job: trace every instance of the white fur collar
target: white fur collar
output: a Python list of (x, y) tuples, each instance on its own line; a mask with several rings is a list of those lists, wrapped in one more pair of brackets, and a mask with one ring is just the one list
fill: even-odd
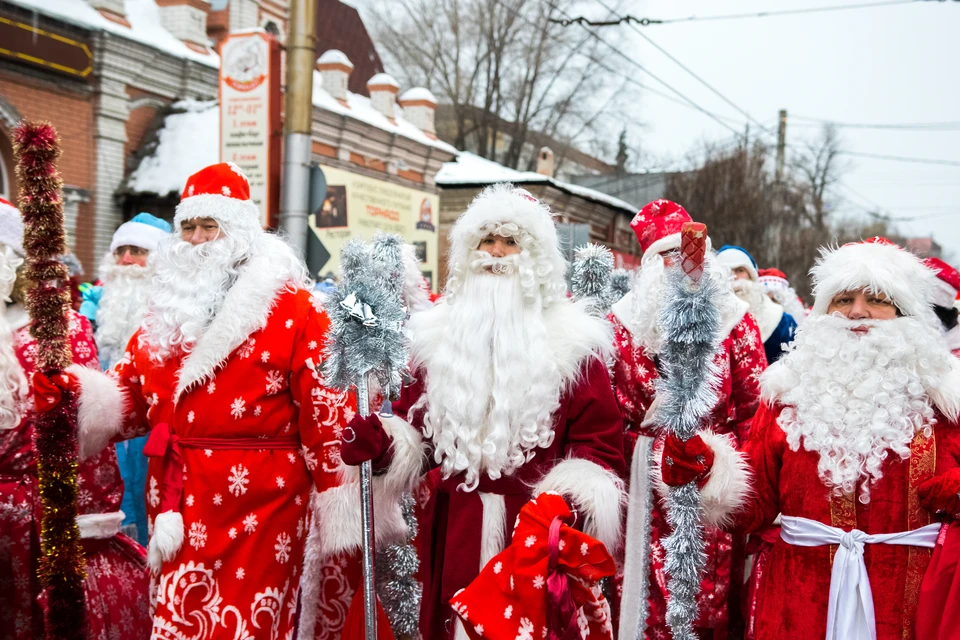
[[(927, 393), (933, 405), (952, 421), (956, 421), (960, 415), (960, 358), (953, 358), (951, 370), (941, 378), (937, 387), (927, 389)], [(778, 402), (782, 395), (799, 384), (800, 378), (796, 373), (787, 367), (782, 359), (766, 368), (760, 379), (762, 399), (771, 404)]]
[(764, 294), (762, 296), (762, 302), (759, 309), (750, 309), (756, 320), (760, 329), (761, 339), (764, 343), (769, 339), (781, 321), (784, 313), (784, 308)]
[[(742, 320), (749, 308), (749, 304), (737, 298), (731, 310), (721, 320), (721, 325), (719, 335), (722, 342)], [(629, 332), (633, 335), (635, 331), (632, 315), (634, 292), (630, 291), (611, 307), (612, 313)]]
[[(290, 273), (286, 261), (272, 259), (271, 246), (284, 241), (274, 236), (266, 236), (258, 254), (251, 258), (226, 296), (221, 308), (189, 354), (183, 359), (178, 375), (178, 384), (174, 398), (175, 403), (187, 389), (212, 377), (217, 370), (224, 365), (232, 352), (237, 349), (252, 333), (265, 328), (279, 293), (285, 289), (294, 287), (295, 275)], [(285, 246), (279, 249), (290, 251)]]

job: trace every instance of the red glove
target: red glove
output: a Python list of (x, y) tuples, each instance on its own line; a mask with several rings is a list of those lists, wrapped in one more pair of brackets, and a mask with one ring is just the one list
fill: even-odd
[(714, 460), (714, 453), (703, 441), (699, 435), (695, 435), (687, 441), (683, 441), (671, 432), (665, 440), (662, 456), (662, 474), (663, 480), (667, 485), (677, 487), (696, 481), (701, 488), (705, 483)]
[(38, 413), (45, 413), (57, 407), (62, 400), (63, 390), (75, 393), (79, 390), (79, 382), (72, 373), (62, 372), (49, 378), (39, 371), (35, 371), (32, 376), (32, 386), (35, 407)]
[(917, 488), (918, 497), (922, 506), (932, 513), (944, 512), (956, 518), (960, 516), (960, 476), (960, 469), (954, 468), (921, 483)]
[(358, 466), (364, 462), (378, 460), (387, 450), (391, 442), (390, 438), (383, 429), (379, 416), (375, 412), (363, 418), (358, 412), (343, 432), (341, 448), (341, 457), (344, 463), (350, 466)]

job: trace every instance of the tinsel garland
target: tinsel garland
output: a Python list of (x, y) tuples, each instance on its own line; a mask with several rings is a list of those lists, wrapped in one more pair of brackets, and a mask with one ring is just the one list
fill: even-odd
[[(27, 295), (26, 306), (31, 319), (30, 332), (37, 342), (37, 369), (50, 378), (70, 365), (68, 269), (56, 257), (66, 252), (61, 193), (62, 182), (56, 167), (60, 153), (59, 140), (53, 127), (47, 123), (23, 123), (15, 129), (14, 140), (19, 188), (19, 205), (24, 218), (25, 277), (36, 285)], [(34, 414), (36, 455), (42, 512), (40, 578), (47, 600), (45, 630), (47, 639), (84, 638), (85, 614), (83, 583), (86, 575), (76, 516), (78, 456), (76, 400), (69, 391), (64, 391), (61, 403), (51, 411)]]
[(610, 284), (609, 288), (611, 301), (611, 305), (617, 302), (630, 291), (631, 283), (631, 274), (627, 269), (620, 268), (614, 270), (610, 277)]
[(411, 494), (405, 492), (401, 499), (401, 508), (404, 519), (408, 527), (408, 538), (405, 544), (391, 545), (377, 555), (377, 591), (394, 633), (400, 640), (418, 638), (420, 606), (422, 595), (422, 586), (416, 578), (416, 574), (419, 568), (419, 560), (416, 548), (411, 542), (417, 536), (418, 526), (415, 514), (415, 500)]
[(597, 315), (606, 316), (613, 302), (610, 287), (610, 279), (614, 264), (613, 254), (606, 246), (590, 243), (576, 248), (571, 270), (571, 292), (574, 300), (590, 299), (590, 307)]
[[(703, 278), (697, 285), (678, 266), (667, 270), (666, 304), (661, 307), (659, 322), (664, 331), (664, 346), (661, 353), (662, 374), (656, 392), (662, 399), (655, 417), (658, 423), (685, 441), (693, 436), (717, 403), (715, 388), (718, 372), (714, 361), (718, 340), (720, 313), (713, 301), (717, 293), (717, 284), (709, 278)], [(666, 619), (675, 640), (697, 640), (694, 627), (698, 614), (696, 598), (700, 588), (700, 578), (706, 559), (701, 512), (700, 491), (695, 481), (681, 487), (671, 488), (666, 500), (667, 520), (673, 531), (662, 543), (666, 552), (665, 570), (669, 577)]]

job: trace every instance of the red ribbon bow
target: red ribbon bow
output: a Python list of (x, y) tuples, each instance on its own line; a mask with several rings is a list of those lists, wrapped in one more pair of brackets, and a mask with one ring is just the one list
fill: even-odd
[(59, 373), (49, 377), (38, 371), (33, 373), (32, 379), (35, 409), (40, 413), (46, 413), (55, 408), (62, 402), (64, 391), (75, 393), (79, 390), (79, 383), (74, 375), (67, 373)]
[(178, 436), (172, 429), (168, 423), (161, 423), (153, 428), (143, 450), (144, 455), (148, 457), (159, 458), (163, 461), (160, 502), (160, 513), (171, 511), (179, 512), (183, 485), (183, 464)]

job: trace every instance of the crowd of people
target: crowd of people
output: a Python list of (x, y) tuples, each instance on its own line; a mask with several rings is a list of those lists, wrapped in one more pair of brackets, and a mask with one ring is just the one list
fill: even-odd
[[(719, 323), (708, 381), (712, 406), (697, 435), (684, 441), (664, 428), (665, 388), (663, 308), (671, 303), (670, 274), (679, 268), (682, 227), (694, 219), (680, 204), (660, 199), (642, 207), (631, 223), (642, 257), (629, 291), (603, 317), (589, 301), (571, 298), (552, 211), (528, 192), (503, 183), (483, 190), (450, 229), (449, 277), (439, 296), (431, 295), (409, 250), (404, 285), (410, 370), (391, 415), (358, 411), (354, 394), (330, 386), (322, 374), (331, 325), (322, 305), (335, 283), (316, 293), (302, 261), (280, 237), (262, 230), (247, 179), (236, 166), (221, 162), (190, 176), (171, 224), (143, 212), (119, 227), (78, 312), (69, 310), (72, 388), (78, 389), (78, 523), (85, 563), (86, 635), (90, 638), (340, 638), (348, 626), (362, 578), (358, 465), (372, 462), (377, 549), (413, 540), (419, 560), (419, 637), (431, 640), (523, 638), (671, 639), (669, 541), (675, 526), (667, 499), (675, 487), (698, 486), (705, 561), (696, 598), (698, 638), (946, 639), (960, 637), (956, 581), (960, 508), (960, 273), (939, 258), (921, 259), (881, 237), (819, 250), (809, 309), (777, 268), (761, 269), (745, 247), (707, 249), (702, 270)], [(23, 222), (13, 203), (0, 203), (0, 432), (0, 638), (41, 638), (47, 604), (39, 581), (41, 504), (33, 446), (35, 343), (23, 305)], [(378, 637), (394, 637), (384, 623)]]

